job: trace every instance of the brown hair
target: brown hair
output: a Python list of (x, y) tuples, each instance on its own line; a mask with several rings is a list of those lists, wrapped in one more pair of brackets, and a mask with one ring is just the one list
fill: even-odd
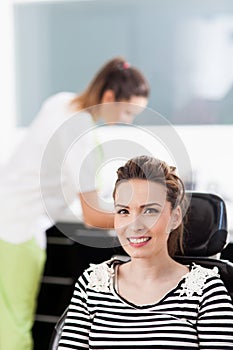
[[(185, 202), (185, 192), (184, 185), (182, 181), (175, 172), (176, 168), (172, 166), (170, 166), (165, 162), (156, 158), (144, 155), (133, 158), (126, 162), (126, 164), (118, 169), (117, 174), (117, 178), (114, 189), (113, 194), (114, 199), (117, 186), (120, 182), (125, 181), (132, 179), (144, 179), (158, 183), (162, 184), (166, 187), (167, 195), (166, 200), (171, 203), (171, 208), (174, 209), (178, 206), (180, 206), (182, 211), (184, 210)], [(168, 241), (168, 251), (170, 256), (174, 256), (178, 249), (183, 253), (183, 221), (178, 227), (171, 232)]]
[(81, 94), (77, 96), (71, 101), (71, 105), (73, 109), (78, 110), (88, 108), (92, 106), (100, 104), (105, 91), (110, 90), (114, 91), (116, 103), (122, 100), (129, 100), (133, 96), (148, 97), (150, 90), (149, 86), (145, 78), (141, 72), (137, 69), (129, 64), (122, 57), (117, 57), (107, 62), (97, 73), (89, 85)]

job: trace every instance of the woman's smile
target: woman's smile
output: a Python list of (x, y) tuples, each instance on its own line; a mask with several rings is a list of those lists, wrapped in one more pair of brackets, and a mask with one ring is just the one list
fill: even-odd
[(131, 237), (127, 238), (127, 239), (132, 247), (137, 248), (143, 247), (143, 246), (147, 245), (147, 244), (151, 239), (151, 237), (141, 236), (143, 237)]

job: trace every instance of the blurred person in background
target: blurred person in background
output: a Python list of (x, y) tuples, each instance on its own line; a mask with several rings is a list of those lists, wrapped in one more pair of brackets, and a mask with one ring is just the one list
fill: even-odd
[[(74, 134), (80, 134), (91, 129), (100, 122), (107, 123), (131, 123), (137, 112), (136, 105), (143, 109), (147, 104), (149, 93), (149, 85), (142, 73), (136, 68), (130, 65), (124, 58), (116, 57), (106, 63), (97, 73), (86, 89), (80, 94), (61, 92), (47, 99), (43, 104), (38, 114), (29, 127), (22, 141), (1, 171), (0, 178), (1, 213), (0, 222), (0, 349), (6, 350), (31, 350), (33, 346), (31, 331), (33, 323), (37, 297), (46, 257), (46, 230), (54, 224), (53, 218), (58, 218), (67, 205), (59, 196), (60, 190), (60, 174), (61, 170), (50, 164), (44, 169), (42, 184), (46, 191), (46, 201), (51, 204), (53, 212), (52, 218), (46, 210), (41, 195), (41, 180), (40, 176), (42, 160), (46, 153), (50, 140), (55, 140), (53, 158), (59, 157), (59, 152), (63, 155), (67, 150), (61, 149), (69, 144), (69, 135), (66, 126), (76, 113)], [(80, 169), (85, 180), (78, 189), (74, 180), (77, 176), (78, 163), (85, 148), (95, 147), (96, 141), (90, 132), (90, 139), (86, 142), (81, 142), (64, 164), (65, 186), (73, 198), (79, 196), (82, 210), (83, 220), (88, 225), (96, 227), (109, 228), (113, 227), (114, 214), (103, 210), (99, 207), (98, 192), (94, 179), (97, 164), (91, 158), (82, 164)], [(115, 102), (122, 102), (113, 108), (101, 108), (111, 106)], [(53, 137), (59, 129), (59, 138)], [(97, 104), (98, 108), (92, 109)]]

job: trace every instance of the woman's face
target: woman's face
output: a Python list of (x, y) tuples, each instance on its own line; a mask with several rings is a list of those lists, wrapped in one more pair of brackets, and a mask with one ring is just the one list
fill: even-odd
[(133, 96), (128, 100), (116, 101), (114, 100), (110, 101), (102, 102), (101, 110), (100, 114), (102, 119), (107, 123), (123, 123), (130, 124), (132, 123), (134, 118), (143, 111), (146, 106), (148, 102), (148, 99), (144, 97), (140, 96)]
[(144, 258), (153, 259), (157, 257), (162, 258), (167, 252), (167, 242), (170, 231), (176, 227), (180, 216), (180, 209), (171, 210), (171, 205), (166, 199), (166, 190), (165, 186), (154, 182), (141, 179), (132, 179), (132, 180), (121, 182), (117, 187), (115, 197), (115, 219), (114, 226), (121, 244), (124, 249), (131, 258)]

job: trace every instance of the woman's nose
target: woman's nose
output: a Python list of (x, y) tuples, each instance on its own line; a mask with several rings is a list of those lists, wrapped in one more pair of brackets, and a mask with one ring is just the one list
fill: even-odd
[(142, 219), (140, 215), (135, 215), (134, 219), (133, 217), (132, 219), (128, 226), (128, 228), (132, 234), (132, 232), (136, 233), (140, 232), (141, 233), (145, 230), (145, 226)]

